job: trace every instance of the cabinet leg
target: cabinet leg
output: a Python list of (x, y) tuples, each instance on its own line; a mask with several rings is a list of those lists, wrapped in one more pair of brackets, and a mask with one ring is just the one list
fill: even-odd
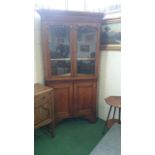
[(55, 123), (53, 122), (49, 124), (49, 129), (52, 137), (55, 137)]

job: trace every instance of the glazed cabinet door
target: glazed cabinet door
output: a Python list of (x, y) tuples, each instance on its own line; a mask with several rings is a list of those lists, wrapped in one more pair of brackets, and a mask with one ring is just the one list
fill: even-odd
[(91, 81), (86, 80), (88, 81), (78, 81), (74, 83), (74, 98), (75, 102), (76, 116), (82, 116), (89, 119), (90, 121), (94, 122), (96, 119), (96, 82), (89, 80)]
[(59, 23), (58, 24), (54, 24), (48, 23), (49, 24), (45, 24), (43, 30), (43, 53), (44, 56), (45, 76), (46, 79), (57, 78), (61, 78), (68, 77), (72, 76), (72, 38), (71, 25), (67, 25)]
[(61, 121), (62, 119), (71, 117), (73, 114), (73, 83), (71, 82), (55, 82), (53, 83), (49, 82), (48, 86), (52, 87), (54, 90), (54, 95), (55, 111), (55, 116), (56, 122)]
[(75, 68), (76, 72), (76, 76), (86, 76), (88, 77), (97, 75), (98, 58), (99, 54), (99, 27), (98, 27), (94, 25), (89, 25), (84, 24), (82, 25), (78, 24), (76, 28), (76, 47), (75, 52), (76, 50), (75, 59), (76, 59), (75, 64), (76, 64)]

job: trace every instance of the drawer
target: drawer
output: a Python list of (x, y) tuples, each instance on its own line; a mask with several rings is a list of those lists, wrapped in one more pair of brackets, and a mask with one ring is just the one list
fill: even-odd
[(34, 105), (35, 107), (48, 103), (46, 102), (51, 102), (51, 92), (47, 92), (49, 93), (43, 93), (34, 97)]

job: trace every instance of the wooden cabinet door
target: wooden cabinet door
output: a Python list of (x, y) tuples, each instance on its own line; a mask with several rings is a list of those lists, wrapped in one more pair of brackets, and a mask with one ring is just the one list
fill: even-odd
[(43, 51), (44, 61), (45, 73), (45, 77), (46, 79), (57, 78), (65, 79), (67, 77), (71, 77), (73, 73), (72, 62), (73, 53), (71, 52), (73, 51), (72, 46), (73, 45), (72, 40), (73, 40), (72, 37), (71, 25), (68, 24), (58, 23), (47, 22), (46, 24), (43, 24)]
[(78, 81), (74, 83), (74, 100), (75, 104), (76, 116), (82, 116), (88, 118), (89, 120), (94, 122), (96, 119), (96, 82), (95, 82), (91, 80), (89, 81)]
[(98, 71), (98, 67), (99, 49), (99, 31), (100, 27), (96, 24), (86, 24), (83, 23), (76, 25), (75, 42), (74, 51), (76, 51), (75, 54), (75, 63), (74, 68), (75, 72), (75, 76), (82, 77), (80, 76), (89, 77), (93, 77), (97, 76)]
[(50, 83), (47, 85), (53, 88), (54, 88), (54, 94), (55, 110), (55, 114), (56, 122), (57, 122), (65, 118), (68, 118), (72, 116), (73, 114), (73, 83), (71, 82), (53, 82), (55, 83)]

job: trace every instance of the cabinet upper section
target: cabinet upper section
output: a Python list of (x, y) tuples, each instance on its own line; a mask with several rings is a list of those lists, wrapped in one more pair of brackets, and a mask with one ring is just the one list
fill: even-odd
[(98, 72), (99, 57), (100, 29), (100, 25), (102, 21), (103, 14), (99, 13), (88, 13), (82, 12), (64, 11), (42, 10), (37, 10), (41, 16), (42, 26), (42, 47), (44, 60), (45, 80), (72, 79), (82, 79), (97, 78)]

